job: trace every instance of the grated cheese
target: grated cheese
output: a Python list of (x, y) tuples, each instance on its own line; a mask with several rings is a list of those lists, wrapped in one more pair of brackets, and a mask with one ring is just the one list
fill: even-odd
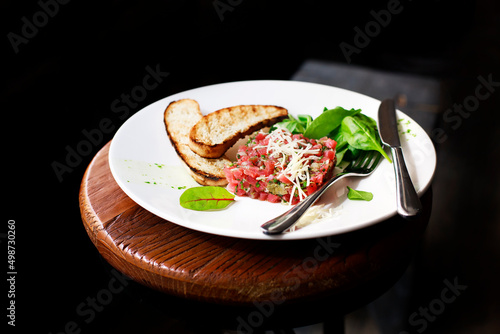
[[(313, 145), (302, 139), (293, 138), (291, 132), (279, 127), (268, 135), (269, 141), (267, 145), (260, 145), (255, 147), (256, 149), (261, 148), (266, 148), (266, 153), (271, 157), (277, 159), (282, 170), (281, 175), (284, 175), (293, 185), (291, 196), (295, 196), (296, 191), (300, 201), (308, 196), (303, 190), (301, 186), (301, 182), (306, 181), (307, 187), (310, 183), (310, 176), (309, 171), (311, 163), (321, 158), (315, 155), (321, 151), (318, 149), (312, 149)], [(291, 206), (291, 199), (289, 203)]]

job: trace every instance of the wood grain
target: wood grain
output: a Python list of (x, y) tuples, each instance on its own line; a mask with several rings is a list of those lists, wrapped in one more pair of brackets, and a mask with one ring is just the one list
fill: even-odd
[(101, 255), (115, 268), (136, 281), (159, 291), (194, 300), (234, 305), (248, 305), (262, 301), (271, 301), (280, 304), (343, 294), (355, 293), (358, 288), (406, 265), (425, 229), (429, 216), (432, 198), (430, 190), (423, 196), (424, 214), (416, 221), (408, 222), (396, 217), (372, 227), (346, 234), (311, 240), (285, 241), (248, 240), (212, 235), (188, 229), (160, 218), (142, 208), (124, 194), (112, 177), (108, 163), (109, 142), (94, 158), (88, 167), (82, 180), (79, 199), (82, 219), (87, 233)]

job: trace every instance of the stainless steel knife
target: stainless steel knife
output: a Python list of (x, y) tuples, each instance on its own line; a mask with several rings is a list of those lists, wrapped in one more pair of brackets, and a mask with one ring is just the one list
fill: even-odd
[(379, 132), (382, 142), (390, 147), (392, 156), (396, 179), (397, 205), (397, 213), (404, 217), (409, 218), (415, 216), (422, 211), (422, 208), (420, 200), (412, 182), (405, 163), (400, 141), (397, 123), (395, 105), (393, 99), (384, 99), (379, 107), (378, 116)]

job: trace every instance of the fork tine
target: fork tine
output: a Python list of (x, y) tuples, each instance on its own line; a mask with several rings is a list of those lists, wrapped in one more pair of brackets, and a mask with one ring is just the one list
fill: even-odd
[(375, 169), (383, 156), (377, 151), (363, 151), (358, 158), (354, 161), (352, 161), (350, 166), (348, 166), (350, 170), (354, 170), (363, 171), (364, 173), (368, 173)]
[(371, 173), (378, 165), (383, 156), (377, 151), (371, 150), (373, 151), (361, 151), (360, 155), (355, 160), (351, 161), (349, 165), (343, 170), (342, 174), (347, 174), (352, 172), (356, 173), (367, 174)]
[(360, 167), (364, 169), (369, 168), (369, 167), (374, 159), (374, 152), (376, 151), (368, 151), (364, 160)]
[(380, 161), (382, 157), (382, 155), (378, 152), (373, 150), (370, 156), (370, 159), (364, 168), (369, 169), (367, 170), (372, 170), (377, 166)]
[(368, 155), (369, 155), (369, 151), (361, 151), (360, 155), (354, 160), (352, 162), (350, 167), (355, 168), (362, 168), (366, 160)]
[(377, 156), (373, 163), (371, 169), (372, 167), (372, 169), (377, 167), (382, 158), (382, 154), (378, 152), (377, 151)]

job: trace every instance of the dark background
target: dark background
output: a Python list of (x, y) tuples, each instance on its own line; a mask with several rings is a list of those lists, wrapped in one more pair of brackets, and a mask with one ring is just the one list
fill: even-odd
[[(355, 26), (362, 27), (371, 20), (370, 11), (386, 8), (388, 1), (219, 1), (232, 7), (219, 16), (212, 1), (74, 1), (58, 5), (57, 11), (16, 51), (8, 37), (10, 32), (22, 36), (23, 16), (33, 24), (33, 15), (42, 10), (38, 1), (1, 1), (2, 48), (0, 105), (3, 115), (4, 157), (7, 200), (2, 232), (6, 231), (8, 218), (16, 221), (17, 330), (32, 325), (41, 333), (60, 333), (68, 321), (75, 320), (84, 333), (118, 332), (127, 333), (183, 333), (191, 326), (174, 312), (183, 301), (172, 299), (166, 313), (146, 300), (151, 291), (132, 283), (87, 325), (75, 311), (78, 305), (108, 286), (110, 269), (91, 243), (81, 223), (78, 201), (79, 184), (90, 159), (114, 134), (109, 132), (75, 168), (58, 179), (51, 165), (56, 161), (64, 163), (67, 146), (74, 148), (84, 138), (82, 131), (96, 129), (103, 118), (110, 118), (116, 127), (125, 122), (111, 109), (111, 103), (142, 83), (148, 66), (170, 73), (161, 84), (130, 110), (130, 115), (156, 100), (187, 89), (229, 81), (259, 79), (289, 79), (306, 59), (318, 59), (390, 71), (429, 76), (441, 80), (444, 92), (440, 112), (474, 92), (478, 76), (493, 75), (493, 80), (499, 83), (500, 39), (499, 4), (493, 0), (431, 1), (401, 1), (404, 10), (365, 48), (348, 63), (339, 46), (341, 42), (353, 43)], [(450, 131), (451, 139), (437, 148), (456, 170), (452, 173), (440, 172), (454, 187), (439, 193), (434, 203), (447, 203), (437, 209), (433, 223), (448, 230), (431, 228), (426, 243), (433, 245), (419, 254), (424, 265), (413, 306), (425, 305), (439, 293), (443, 278), (458, 276), (468, 285), (468, 293), (429, 328), (428, 332), (452, 332), (469, 324), (479, 333), (488, 333), (488, 324), (495, 325), (494, 314), (498, 314), (498, 279), (499, 255), (497, 243), (499, 234), (498, 195), (498, 132), (499, 92), (495, 92), (457, 131)], [(6, 243), (2, 237), (2, 250)]]

